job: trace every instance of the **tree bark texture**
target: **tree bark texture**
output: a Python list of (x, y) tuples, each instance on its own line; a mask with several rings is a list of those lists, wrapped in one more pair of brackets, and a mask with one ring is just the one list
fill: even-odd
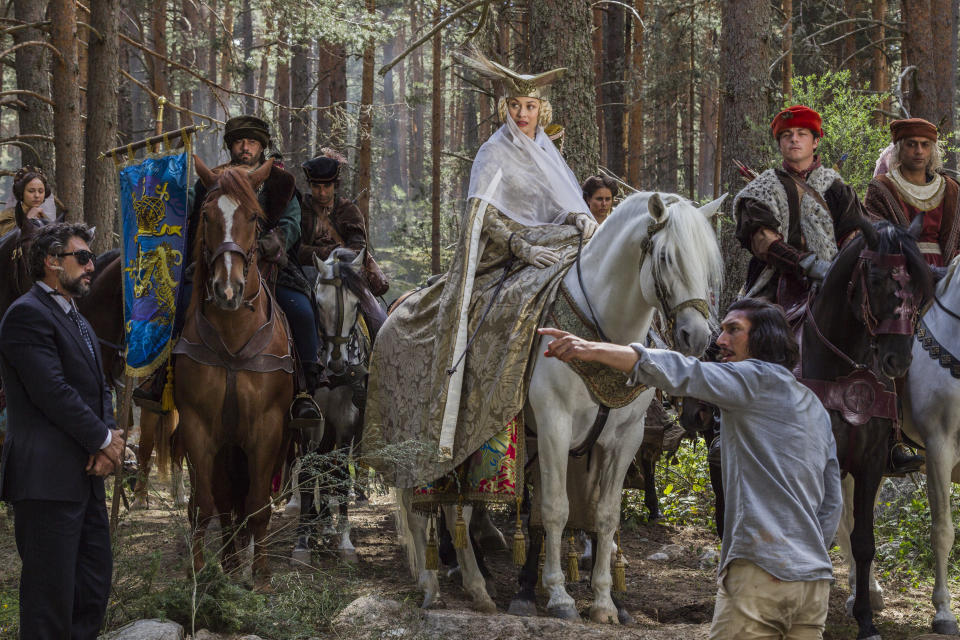
[[(168, 57), (167, 32), (167, 0), (161, 0), (153, 4), (150, 12), (152, 45), (153, 50), (160, 56)], [(174, 97), (170, 84), (168, 67), (166, 62), (152, 55), (145, 55), (151, 77), (151, 86), (154, 93), (165, 98), (173, 103)], [(176, 110), (165, 107), (163, 117), (163, 130), (169, 131), (177, 128)], [(153, 109), (158, 110), (156, 102)]]
[[(252, 64), (251, 52), (254, 44), (253, 37), (252, 9), (251, 0), (243, 0), (242, 4), (239, 27), (241, 40), (243, 49), (242, 53), (243, 57), (243, 91), (249, 94), (254, 94), (256, 89), (255, 80)], [(244, 114), (254, 114), (256, 109), (256, 101), (251, 95), (244, 96)]]
[[(357, 205), (364, 217), (366, 230), (369, 238), (369, 204), (370, 196), (371, 164), (372, 104), (373, 106), (375, 47), (371, 39), (365, 46), (363, 52), (361, 94), (361, 100), (357, 136), (357, 145), (358, 149), (354, 185), (354, 195)], [(375, 0), (365, 0), (365, 5), (368, 12), (371, 16), (376, 12)]]
[(782, 10), (784, 14), (783, 42), (782, 47), (784, 53), (784, 57), (782, 63), (782, 91), (785, 102), (792, 102), (793, 43), (793, 0), (782, 0)]
[(280, 148), (284, 150), (290, 150), (291, 132), (291, 120), (290, 67), (289, 60), (280, 57), (277, 62), (274, 90), (274, 99), (278, 104), (276, 121)]
[[(383, 174), (384, 183), (382, 191), (391, 198), (395, 187), (401, 187), (401, 160), (402, 154), (398, 115), (400, 110), (396, 104), (394, 86), (395, 78), (403, 74), (403, 70), (400, 66), (395, 74), (393, 68), (383, 76), (383, 102), (387, 111), (388, 143), (383, 151), (383, 160), (385, 167)], [(393, 60), (394, 52), (402, 50), (396, 46), (403, 42), (399, 33), (395, 38), (387, 40), (383, 46), (383, 60)]]
[[(887, 10), (887, 0), (872, 0), (872, 17), (876, 24), (872, 34), (874, 45), (871, 51), (871, 89), (875, 91), (884, 92), (888, 91), (890, 87), (885, 43), (886, 29), (883, 22), (886, 18)], [(890, 111), (890, 99), (886, 98), (881, 105), (881, 110)], [(876, 114), (876, 121), (881, 124), (884, 118), (883, 114)]]
[[(723, 115), (723, 126), (721, 137), (724, 161), (721, 176), (722, 190), (734, 195), (743, 185), (733, 161), (735, 159), (755, 167), (764, 155), (764, 146), (771, 143), (766, 125), (772, 115), (765, 86), (771, 51), (770, 32), (770, 9), (768, 0), (723, 0), (721, 4), (721, 25), (720, 86)], [(720, 297), (721, 313), (734, 298), (744, 279), (748, 255), (733, 236), (734, 224), (725, 220), (721, 232), (721, 247), (725, 260), (725, 285)]]
[(937, 124), (938, 101), (937, 78), (935, 56), (947, 54), (936, 50), (931, 20), (932, 0), (902, 0), (904, 27), (902, 46), (902, 60), (904, 69), (911, 65), (917, 68), (904, 90), (907, 107), (911, 116), (925, 118)]
[[(443, 88), (444, 78), (442, 68), (442, 32), (438, 32), (433, 38), (432, 45), (432, 73), (433, 79), (432, 100), (431, 135), (432, 169), (431, 226), (431, 274), (441, 273), (440, 238), (440, 230), (441, 224), (440, 209), (442, 193), (441, 186), (441, 169), (443, 142), (443, 115), (444, 111), (443, 96)], [(439, 23), (442, 18), (442, 6), (440, 0), (438, 0), (434, 12), (434, 24)]]
[[(411, 54), (410, 68), (411, 74), (411, 81), (408, 87), (407, 101), (412, 105), (412, 116), (409, 131), (409, 174), (410, 194), (413, 199), (426, 199), (424, 146), (423, 142), (426, 134), (425, 127), (425, 82), (423, 52), (422, 46)], [(419, 2), (410, 0), (411, 27), (411, 33), (417, 33), (419, 28), (423, 27), (423, 8)]]
[[(603, 77), (604, 54), (603, 50), (604, 38), (604, 9), (599, 5), (592, 8), (592, 20), (591, 45), (593, 53), (593, 65), (595, 77), (599, 78)], [(598, 82), (595, 89), (596, 97), (596, 113), (599, 148), (599, 156), (603, 163), (607, 163), (607, 138), (605, 130), (604, 106), (604, 97), (603, 86)]]
[(629, 114), (629, 141), (628, 174), (627, 183), (636, 188), (643, 188), (644, 176), (643, 166), (645, 159), (644, 132), (644, 118), (643, 99), (644, 91), (643, 82), (645, 70), (644, 43), (644, 25), (642, 21), (644, 17), (645, 0), (634, 0), (634, 8), (641, 20), (631, 19), (632, 37), (632, 48), (631, 52), (632, 66), (632, 101)]
[[(15, 51), (16, 88), (34, 92), (41, 96), (50, 96), (50, 85), (48, 72), (49, 54), (43, 46), (26, 46)], [(53, 135), (53, 112), (49, 105), (31, 96), (23, 95), (19, 97), (26, 106), (18, 111), (19, 134)], [(30, 146), (20, 146), (22, 165), (28, 164), (44, 168), (55, 189), (54, 149), (52, 142), (36, 139), (27, 142)], [(47, 3), (37, 0), (14, 0), (14, 15), (16, 19), (28, 24), (43, 22)], [(32, 41), (45, 41), (43, 32), (35, 28), (14, 31), (13, 38), (15, 44)]]
[(113, 234), (116, 229), (116, 174), (112, 161), (98, 159), (98, 154), (117, 145), (118, 107), (117, 95), (119, 38), (118, 33), (118, 9), (115, 0), (90, 0), (90, 18), (94, 33), (90, 34), (88, 63), (89, 67), (87, 94), (88, 116), (86, 134), (84, 196), (84, 209), (86, 222), (97, 227), (97, 232), (93, 242), (93, 250), (98, 253), (113, 247)]
[[(291, 72), (291, 96), (294, 109), (290, 111), (290, 138), (288, 150), (289, 166), (295, 169), (293, 173), (302, 189), (308, 189), (304, 174), (298, 169), (311, 156), (310, 141), (310, 111), (307, 107), (310, 103), (311, 80), (309, 76), (309, 48), (305, 43), (294, 44), (290, 68)], [(369, 146), (369, 136), (370, 124), (368, 119), (366, 125), (368, 134), (366, 138)], [(370, 104), (372, 102), (372, 86), (371, 88)]]
[(530, 72), (540, 72), (557, 67), (567, 67), (567, 73), (553, 85), (551, 101), (553, 108), (565, 127), (565, 158), (580, 181), (595, 172), (599, 161), (598, 131), (596, 122), (595, 81), (590, 33), (592, 18), (589, 0), (543, 0), (529, 16), (531, 39), (539, 45), (531, 48)]
[(605, 10), (603, 35), (604, 45), (604, 58), (602, 78), (604, 124), (603, 134), (606, 150), (606, 168), (619, 177), (625, 177), (624, 122), (626, 100), (625, 68), (625, 7), (619, 4), (609, 4)]
[(77, 29), (75, 7), (73, 0), (51, 0), (49, 8), (51, 42), (61, 53), (62, 59), (54, 55), (52, 96), (54, 101), (54, 129), (56, 162), (56, 183), (58, 187), (58, 196), (66, 208), (66, 219), (71, 222), (83, 220), (82, 148), (78, 58), (77, 47)]

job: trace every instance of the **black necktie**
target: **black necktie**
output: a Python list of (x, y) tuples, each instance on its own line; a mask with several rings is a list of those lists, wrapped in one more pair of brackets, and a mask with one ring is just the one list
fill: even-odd
[(71, 306), (71, 308), (68, 314), (77, 325), (91, 355), (95, 357), (95, 353), (92, 341), (89, 333), (76, 308)]

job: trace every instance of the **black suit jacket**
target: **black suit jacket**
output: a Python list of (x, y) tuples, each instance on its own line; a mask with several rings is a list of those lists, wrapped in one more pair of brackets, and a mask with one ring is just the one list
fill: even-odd
[[(77, 326), (52, 297), (36, 284), (11, 306), (0, 323), (0, 370), (7, 401), (8, 430), (0, 464), (0, 499), (12, 502), (26, 499), (84, 501), (92, 490), (97, 498), (104, 498), (103, 478), (88, 475), (84, 470), (90, 455), (99, 450), (107, 436), (107, 429), (115, 428), (111, 397), (101, 368), (99, 344), (94, 338), (95, 356), (91, 354)], [(86, 323), (90, 338), (95, 336), (92, 326)]]

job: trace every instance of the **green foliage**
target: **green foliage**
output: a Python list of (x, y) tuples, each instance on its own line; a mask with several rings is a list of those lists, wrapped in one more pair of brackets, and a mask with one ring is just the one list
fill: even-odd
[[(926, 487), (926, 476), (918, 475), (915, 480), (901, 479), (888, 479), (881, 491), (881, 498), (877, 506), (875, 520), (875, 540), (877, 549), (875, 563), (878, 576), (881, 580), (893, 577), (906, 581), (915, 586), (932, 578), (934, 566), (934, 559), (931, 541), (931, 516)], [(957, 564), (960, 559), (960, 549), (955, 545), (950, 552), (947, 565), (951, 579), (958, 577)], [(955, 524), (960, 514), (960, 497), (951, 493), (951, 518)]]
[[(715, 528), (714, 509), (714, 496), (709, 479), (709, 471), (706, 459), (706, 449), (702, 442), (693, 443), (684, 438), (673, 459), (662, 458), (656, 467), (655, 473), (661, 513), (665, 522), (677, 526), (696, 526), (711, 529)], [(646, 518), (646, 510), (643, 503), (643, 492), (639, 490), (625, 490), (622, 499), (622, 511), (628, 523), (641, 521)]]
[(0, 638), (12, 637), (16, 637), (19, 626), (19, 610), (18, 606), (19, 598), (19, 593), (15, 584), (12, 588), (0, 591)]
[(881, 152), (890, 142), (889, 132), (885, 125), (877, 125), (872, 117), (888, 94), (876, 94), (863, 92), (852, 85), (849, 69), (838, 72), (827, 72), (820, 75), (799, 76), (793, 79), (793, 104), (804, 104), (818, 111), (823, 119), (824, 136), (820, 141), (818, 152), (824, 166), (834, 167), (846, 153), (846, 159), (839, 168), (845, 182), (851, 185), (862, 197), (873, 174), (875, 164)]

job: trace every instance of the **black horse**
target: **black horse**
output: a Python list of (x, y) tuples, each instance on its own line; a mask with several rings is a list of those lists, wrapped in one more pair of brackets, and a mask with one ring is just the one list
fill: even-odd
[(855, 519), (851, 542), (857, 573), (856, 597), (853, 612), (859, 627), (858, 639), (879, 639), (869, 600), (869, 574), (875, 551), (873, 524), (875, 496), (885, 471), (890, 434), (896, 423), (897, 413), (893, 379), (905, 375), (910, 364), (914, 327), (920, 305), (932, 295), (932, 275), (915, 242), (920, 230), (920, 216), (908, 230), (881, 221), (875, 227), (863, 219), (860, 236), (850, 241), (837, 255), (819, 291), (808, 306), (802, 331), (801, 370), (800, 381), (812, 388), (830, 412), (841, 470), (850, 473), (855, 481), (853, 510)]

